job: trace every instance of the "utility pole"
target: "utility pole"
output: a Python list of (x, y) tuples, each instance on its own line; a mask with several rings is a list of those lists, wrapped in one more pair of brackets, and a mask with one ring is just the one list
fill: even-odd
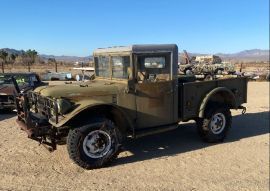
[(28, 60), (28, 72), (30, 72), (30, 62)]
[(57, 61), (55, 59), (55, 71), (57, 74), (58, 70), (57, 65)]
[(2, 50), (0, 52), (0, 57), (2, 60), (2, 73), (4, 73), (4, 65), (6, 62), (6, 58), (7, 60), (8, 53)]

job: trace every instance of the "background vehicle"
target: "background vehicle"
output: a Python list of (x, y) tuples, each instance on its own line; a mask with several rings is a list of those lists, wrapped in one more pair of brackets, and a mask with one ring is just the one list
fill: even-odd
[(26, 92), (35, 88), (41, 85), (46, 85), (42, 82), (41, 82), (38, 75), (34, 73), (1, 73), (0, 76), (0, 109), (15, 109), (15, 106), (14, 93), (16, 93), (16, 90), (12, 81), (11, 77), (14, 76), (17, 82), (20, 91)]
[(178, 46), (173, 45), (135, 45), (127, 47), (116, 47), (104, 49), (98, 49), (94, 51), (95, 72), (96, 79), (79, 85), (73, 84), (58, 86), (41, 87), (17, 98), (18, 116), (18, 124), (27, 132), (29, 137), (51, 146), (55, 150), (56, 144), (63, 138), (67, 137), (67, 148), (71, 159), (80, 166), (88, 169), (101, 167), (116, 157), (125, 138), (129, 136), (136, 138), (177, 128), (180, 121), (196, 120), (198, 127), (198, 131), (204, 140), (210, 142), (218, 142), (223, 140), (231, 126), (232, 119), (230, 109), (245, 109), (241, 105), (247, 101), (247, 78), (236, 78), (198, 82), (191, 76), (178, 76)]
[(72, 74), (68, 72), (48, 72), (46, 73), (41, 76), (42, 80), (47, 81), (59, 81), (72, 80)]
[(189, 75), (193, 75), (197, 76), (201, 75), (200, 79), (201, 78), (207, 80), (211, 80), (216, 78), (223, 77), (222, 75), (235, 74), (235, 69), (234, 65), (228, 62), (222, 62), (222, 59), (218, 56), (213, 55), (201, 56), (193, 56), (191, 59), (188, 54), (184, 49), (184, 53), (185, 63), (180, 63), (179, 66), (179, 72), (183, 74)]

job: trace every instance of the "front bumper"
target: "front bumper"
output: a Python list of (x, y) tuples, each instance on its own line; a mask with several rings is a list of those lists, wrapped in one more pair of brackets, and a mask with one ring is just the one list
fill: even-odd
[(15, 109), (16, 108), (15, 103), (5, 102), (0, 102), (0, 110), (5, 109)]
[(59, 133), (56, 128), (55, 128), (49, 123), (49, 119), (47, 115), (44, 113), (34, 112), (30, 109), (34, 103), (31, 97), (31, 93), (27, 93), (29, 94), (24, 94), (17, 97), (16, 96), (15, 103), (17, 111), (17, 117), (18, 117), (16, 121), (20, 128), (26, 132), (28, 136), (28, 138), (30, 138), (37, 141), (41, 144), (45, 146), (50, 146), (47, 148), (51, 151), (56, 150), (56, 143), (59, 138)]
[(16, 121), (18, 125), (21, 129), (27, 133), (28, 137), (29, 138), (38, 142), (44, 146), (50, 151), (52, 151), (56, 150), (57, 141), (56, 143), (57, 137), (57, 131), (56, 131), (47, 123), (38, 123), (34, 116), (33, 118), (31, 113), (27, 118), (27, 123), (25, 123), (25, 121), (19, 119), (19, 117)]
[(8, 95), (0, 95), (0, 109), (14, 109), (16, 108), (14, 98), (14, 96)]

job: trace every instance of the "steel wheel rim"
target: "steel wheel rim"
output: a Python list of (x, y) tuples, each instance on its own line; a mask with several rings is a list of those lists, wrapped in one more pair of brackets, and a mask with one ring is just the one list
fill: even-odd
[(211, 119), (210, 126), (210, 128), (214, 135), (215, 134), (219, 134), (224, 130), (226, 123), (226, 119), (224, 114), (222, 113), (217, 113), (213, 115)]
[(110, 135), (106, 132), (102, 130), (94, 130), (96, 131), (92, 131), (84, 138), (83, 145), (83, 149), (85, 154), (91, 158), (96, 158), (94, 159), (101, 158), (107, 154), (110, 150), (112, 143)]

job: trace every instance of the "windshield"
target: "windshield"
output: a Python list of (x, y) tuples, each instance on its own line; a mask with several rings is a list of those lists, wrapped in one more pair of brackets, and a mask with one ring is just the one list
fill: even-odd
[(110, 56), (112, 57), (106, 56), (97, 56), (99, 57), (95, 57), (95, 64), (96, 76), (110, 78), (110, 77), (114, 78), (123, 79), (127, 79), (129, 78), (130, 60), (130, 56)]
[[(15, 74), (12, 76), (14, 76), (18, 84), (20, 84), (29, 83), (29, 79), (27, 75), (19, 74)], [(11, 76), (13, 75), (9, 74), (0, 74), (0, 84), (13, 84), (12, 79), (11, 81)]]

